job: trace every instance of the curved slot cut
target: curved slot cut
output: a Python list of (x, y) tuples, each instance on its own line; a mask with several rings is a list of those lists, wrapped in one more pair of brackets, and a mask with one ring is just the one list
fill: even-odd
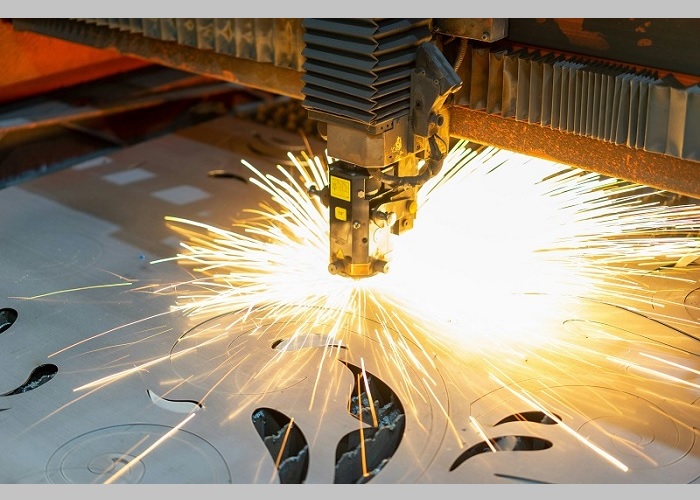
[(288, 339), (281, 339), (274, 342), (271, 347), (278, 350), (285, 351), (291, 351), (300, 350), (306, 348), (331, 348), (346, 349), (347, 347), (341, 341), (327, 335), (313, 334), (297, 334)]
[[(526, 421), (546, 425), (555, 425), (557, 422), (541, 411), (530, 411), (526, 412), (522, 412), (507, 416), (499, 421), (495, 426), (510, 422), (522, 422)], [(557, 419), (562, 420), (557, 414), (554, 415)]]
[(248, 183), (248, 180), (244, 177), (235, 173), (220, 169), (212, 170), (207, 173), (208, 177), (219, 178), (227, 178), (234, 179), (240, 181), (244, 183)]
[(150, 390), (147, 390), (149, 397), (154, 404), (166, 410), (178, 413), (193, 413), (198, 411), (203, 408), (203, 405), (199, 402), (191, 400), (173, 400), (161, 397)]
[(351, 364), (343, 362), (355, 375), (355, 386), (349, 402), (348, 410), (351, 415), (370, 427), (350, 432), (339, 441), (336, 450), (335, 484), (349, 484), (366, 483), (378, 474), (396, 452), (403, 436), (405, 425), (405, 413), (403, 407), (396, 394), (382, 381), (373, 375)]
[(35, 368), (25, 382), (15, 389), (0, 395), (1, 396), (9, 396), (28, 392), (37, 388), (46, 383), (54, 377), (58, 371), (58, 366), (51, 364), (44, 364)]
[(18, 314), (16, 310), (11, 308), (2, 308), (0, 311), (0, 333), (2, 333), (9, 329), (15, 322), (17, 320)]
[(531, 484), (551, 484), (551, 483), (521, 476), (512, 475), (508, 474), (494, 473), (494, 476), (503, 478), (508, 479), (522, 483)]
[(278, 411), (268, 408), (259, 408), (253, 412), (252, 417), (253, 424), (275, 462), (281, 484), (301, 484), (305, 481), (308, 470), (308, 445), (304, 435), (289, 417)]
[(552, 446), (552, 442), (537, 437), (527, 436), (508, 435), (494, 438), (489, 440), (491, 445), (484, 441), (472, 446), (458, 457), (450, 468), (450, 472), (454, 470), (467, 460), (482, 453), (493, 453), (491, 446), (496, 449), (496, 453), (504, 452), (523, 451), (537, 451), (547, 449)]
[(686, 295), (684, 302), (684, 306), (687, 312), (692, 319), (696, 321), (700, 321), (700, 288), (697, 288)]

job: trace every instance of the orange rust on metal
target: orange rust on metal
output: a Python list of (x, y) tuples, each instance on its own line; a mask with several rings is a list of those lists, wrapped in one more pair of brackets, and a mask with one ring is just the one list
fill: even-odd
[(9, 22), (0, 21), (0, 68), (0, 103), (4, 103), (92, 80), (98, 78), (112, 75), (149, 65), (145, 61), (127, 57), (114, 52), (101, 50), (29, 32), (17, 32)]
[(594, 172), (695, 198), (700, 198), (700, 162), (691, 161), (631, 148), (577, 135), (567, 133), (538, 125), (533, 125), (454, 105), (450, 110), (450, 132), (452, 136), (556, 162)]
[(243, 86), (299, 99), (303, 99), (301, 77), (302, 73), (292, 69), (277, 67), (269, 64), (212, 53), (203, 54), (201, 50), (180, 45), (176, 48), (158, 40), (147, 41), (152, 47), (148, 50), (132, 49), (124, 49), (123, 53), (142, 58), (149, 61), (185, 71), (193, 72), (213, 78), (243, 85)]
[(304, 98), (301, 90), (303, 86), (301, 71), (246, 59), (238, 58), (208, 50), (203, 50), (169, 41), (165, 41), (118, 30), (105, 30), (91, 24), (81, 24), (79, 28), (72, 31), (65, 31), (50, 19), (34, 19), (28, 20), (18, 19), (13, 22), (18, 29), (26, 29), (84, 44), (100, 49), (108, 49), (112, 51), (169, 67), (239, 84), (251, 88), (299, 99)]
[(565, 19), (555, 18), (554, 21), (562, 32), (568, 39), (574, 45), (591, 49), (604, 51), (609, 49), (609, 43), (601, 33), (584, 30), (583, 28), (584, 18), (567, 18)]

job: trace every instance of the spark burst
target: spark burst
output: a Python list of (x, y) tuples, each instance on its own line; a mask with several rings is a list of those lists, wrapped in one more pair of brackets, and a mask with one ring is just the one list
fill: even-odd
[[(235, 311), (256, 311), (269, 321), (293, 324), (333, 325), (328, 336), (342, 339), (350, 322), (367, 316), (382, 326), (372, 333), (398, 363), (421, 364), (403, 349), (394, 332), (401, 331), (420, 346), (457, 341), (472, 346), (485, 343), (542, 342), (540, 335), (532, 334), (554, 307), (578, 297), (633, 305), (649, 300), (639, 279), (667, 265), (682, 268), (700, 258), (700, 205), (668, 205), (662, 193), (640, 185), (493, 148), (473, 149), (463, 140), (451, 149), (441, 172), (420, 190), (418, 219), (413, 230), (396, 239), (389, 274), (354, 280), (328, 274), (328, 211), (316, 198), (307, 196), (308, 187), (328, 184), (327, 167), (318, 157), (300, 159), (288, 154), (295, 166), (292, 173), (278, 165), (277, 175), (265, 174), (243, 159), (243, 164), (253, 173), (250, 181), (270, 197), (257, 209), (248, 210), (249, 218), (228, 230), (181, 218), (167, 217), (173, 228), (186, 238), (182, 252), (170, 259), (193, 267), (200, 277), (187, 284), (187, 292), (179, 291), (177, 308), (197, 318)], [(546, 305), (533, 310), (526, 294), (547, 296)], [(658, 275), (660, 280), (684, 280), (680, 275)]]
[[(166, 217), (171, 227), (183, 237), (181, 253), (152, 263), (175, 260), (195, 271), (193, 280), (164, 287), (157, 291), (178, 296), (171, 312), (181, 312), (201, 323), (226, 315), (229, 324), (204, 341), (197, 339), (189, 347), (76, 389), (96, 389), (149, 366), (196, 352), (209, 343), (226, 341), (227, 333), (246, 326), (250, 317), (261, 334), (271, 325), (283, 325), (289, 336), (281, 346), (320, 346), (309, 334), (323, 332), (323, 347), (336, 355), (359, 334), (372, 338), (371, 362), (389, 367), (391, 387), (398, 387), (408, 412), (413, 413), (420, 426), (420, 407), (413, 398), (436, 402), (459, 446), (464, 444), (434, 381), (435, 352), (452, 359), (477, 351), (491, 379), (528, 405), (550, 416), (547, 405), (528, 393), (507, 372), (517, 364), (505, 358), (517, 358), (534, 346), (549, 345), (554, 355), (552, 378), (567, 371), (566, 361), (557, 365), (557, 355), (586, 349), (552, 337), (552, 331), (542, 327), (555, 312), (581, 298), (624, 305), (630, 309), (649, 300), (642, 277), (668, 281), (685, 280), (682, 273), (658, 273), (659, 268), (682, 270), (700, 258), (700, 205), (668, 205), (661, 191), (493, 148), (472, 149), (467, 142), (458, 142), (449, 153), (441, 172), (419, 192), (419, 212), (414, 229), (394, 241), (390, 273), (355, 280), (328, 273), (328, 211), (317, 198), (308, 196), (308, 187), (328, 185), (327, 164), (317, 157), (299, 159), (290, 154), (294, 167), (291, 172), (279, 165), (275, 174), (265, 174), (243, 159), (251, 174), (250, 180), (267, 198), (257, 209), (248, 209), (246, 219), (226, 229), (187, 219)], [(616, 467), (626, 472), (627, 466), (566, 425), (564, 429)], [(283, 367), (268, 362), (256, 375), (260, 379), (288, 376), (300, 366)], [(469, 415), (469, 422), (493, 452), (496, 446), (473, 415)], [(202, 401), (249, 357), (245, 352), (229, 371), (209, 388)], [(684, 381), (643, 367), (638, 371), (678, 383)], [(319, 365), (309, 404), (311, 410), (324, 367)], [(362, 375), (357, 381), (369, 393), (364, 361), (361, 357)], [(630, 362), (595, 353), (603, 360), (627, 366)], [(168, 435), (144, 451), (148, 453)], [(547, 300), (530, 301), (533, 295)]]

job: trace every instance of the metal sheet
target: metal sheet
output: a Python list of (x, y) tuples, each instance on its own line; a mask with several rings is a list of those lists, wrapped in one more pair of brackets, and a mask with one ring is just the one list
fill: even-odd
[[(700, 327), (687, 326), (695, 318), (700, 270), (691, 270), (675, 289), (656, 290), (649, 276), (649, 297), (636, 311), (585, 300), (575, 308), (555, 311), (544, 328), (565, 336), (571, 350), (539, 348), (524, 358), (511, 358), (498, 351), (485, 357), (481, 349), (431, 353), (423, 371), (411, 367), (401, 370), (386, 357), (386, 350), (367, 334), (374, 326), (360, 315), (356, 333), (341, 357), (333, 358), (321, 347), (332, 325), (312, 324), (302, 344), (293, 344), (286, 324), (274, 324), (259, 335), (251, 335), (263, 320), (253, 313), (234, 328), (224, 327), (240, 313), (196, 320), (168, 312), (174, 296), (150, 293), (144, 288), (190, 280), (189, 272), (172, 261), (155, 265), (148, 262), (174, 255), (178, 240), (164, 224), (164, 215), (187, 217), (225, 228), (247, 208), (255, 207), (263, 196), (250, 185), (230, 177), (207, 176), (214, 169), (247, 176), (239, 161), (244, 157), (266, 172), (284, 159), (282, 150), (303, 148), (298, 136), (226, 117), (0, 191), (0, 308), (5, 310), (0, 336), (0, 441), (0, 483), (102, 483), (130, 464), (117, 483), (275, 483), (281, 481), (269, 445), (274, 440), (259, 420), (286, 414), (308, 446), (305, 483), (324, 484), (350, 475), (338, 465), (337, 452), (349, 446), (344, 440), (361, 427), (349, 410), (358, 367), (364, 366), (405, 412), (397, 449), (391, 450), (371, 483), (688, 483), (699, 480), (700, 456), (697, 423), (700, 419)], [(674, 384), (633, 371), (634, 362), (649, 354), (677, 361), (695, 371), (673, 368), (671, 375), (686, 382)], [(663, 325), (645, 314), (670, 298), (678, 305), (668, 314), (680, 323)], [(516, 388), (536, 397), (562, 421), (555, 423), (518, 398)], [(628, 471), (615, 467), (590, 447), (591, 442), (624, 463)], [(405, 332), (394, 332), (417, 358), (425, 355)], [(141, 365), (128, 376), (89, 388), (83, 386)], [(282, 344), (288, 347), (272, 366), (271, 357)], [(534, 306), (546, 298), (531, 296), (522, 299)], [(269, 145), (267, 155), (254, 145), (262, 140)], [(24, 383), (38, 366), (43, 376)], [(181, 408), (196, 410), (187, 422)], [(498, 451), (490, 450), (485, 435), (498, 445)], [(308, 405), (311, 392), (323, 404)], [(499, 377), (493, 378), (493, 363), (498, 362)], [(134, 284), (99, 288), (101, 284)]]

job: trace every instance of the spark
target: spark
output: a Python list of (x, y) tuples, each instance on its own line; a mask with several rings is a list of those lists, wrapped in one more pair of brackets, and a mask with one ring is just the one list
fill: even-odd
[[(136, 340), (131, 342), (115, 343), (115, 344), (106, 346), (82, 353), (80, 356), (86, 356), (101, 351), (132, 346), (141, 343), (150, 339), (164, 335), (173, 330), (173, 328), (169, 328), (164, 325), (160, 325), (152, 328), (142, 330), (137, 333), (144, 334), (150, 331), (156, 330), (157, 332), (150, 335), (143, 335)], [(111, 361), (115, 364), (119, 359)]]
[(186, 418), (171, 429), (157, 440), (155, 442), (114, 474), (107, 479), (104, 484), (111, 484), (128, 471), (132, 466), (131, 464), (139, 462), (165, 441), (177, 432), (190, 420), (197, 414), (195, 413), (190, 413)]
[(456, 440), (460, 447), (464, 444), (447, 410), (443, 405), (438, 397), (433, 391), (430, 387), (430, 385), (426, 383), (425, 387), (426, 386), (443, 414), (446, 418), (451, 431), (456, 439)]
[(491, 440), (486, 434), (483, 429), (475, 418), (471, 414), (469, 417), (470, 422), (473, 427), (482, 438), (487, 445), (488, 445), (492, 452), (498, 452)]
[(676, 367), (681, 369), (695, 374), (700, 375), (700, 371), (691, 368), (681, 364), (670, 361), (648, 353), (640, 352), (639, 354), (642, 356), (659, 361), (666, 364)]
[(365, 444), (364, 431), (364, 423), (362, 414), (363, 410), (362, 398), (361, 397), (362, 392), (361, 389), (362, 385), (361, 380), (362, 375), (358, 373), (357, 377), (358, 397), (358, 418), (359, 422), (360, 444), (361, 457), (362, 469), (362, 474), (364, 478), (368, 476)]
[(165, 361), (170, 361), (179, 357), (184, 356), (191, 352), (195, 351), (199, 348), (211, 343), (221, 340), (226, 340), (227, 336), (225, 334), (221, 334), (200, 344), (188, 348), (176, 353), (169, 353), (120, 372), (106, 376), (73, 389), (73, 393), (98, 386), (104, 386), (124, 378), (134, 373), (139, 373), (150, 367)]
[(553, 413), (546, 409), (543, 405), (539, 403), (523, 389), (515, 390), (492, 374), (490, 374), (490, 377), (522, 401), (538, 411), (540, 411), (559, 425), (564, 430), (590, 449), (609, 462), (624, 472), (628, 471), (629, 467), (613, 456), (587, 439), (579, 433), (566, 424)]
[[(173, 215), (165, 218), (170, 228), (182, 237), (181, 250), (173, 257), (155, 260), (152, 264), (174, 261), (192, 269), (191, 280), (157, 288), (155, 294), (176, 294), (175, 305), (168, 311), (112, 328), (50, 354), (49, 358), (92, 340), (167, 314), (181, 313), (196, 320), (236, 313), (230, 324), (218, 322), (187, 337), (195, 343), (182, 350), (157, 357), (73, 389), (86, 392), (51, 413), (40, 422), (114, 382), (219, 342), (226, 344), (234, 327), (254, 323), (252, 334), (264, 334), (270, 325), (283, 326), (290, 336), (286, 344), (306, 346), (306, 335), (318, 331), (327, 337), (309, 396), (309, 411), (318, 397), (324, 407), (336, 400), (329, 393), (317, 395), (332, 361), (361, 334), (370, 339), (370, 351), (360, 356), (361, 373), (356, 375), (362, 475), (369, 476), (363, 411), (370, 411), (373, 428), (380, 427), (365, 362), (386, 365), (389, 385), (398, 392), (404, 408), (416, 414), (415, 425), (426, 430), (430, 425), (421, 414), (421, 403), (435, 403), (459, 447), (465, 444), (455, 423), (449, 401), (437, 392), (436, 357), (455, 359), (476, 352), (491, 368), (521, 365), (543, 345), (549, 345), (556, 359), (540, 358), (540, 364), (564, 374), (577, 353), (600, 356), (599, 352), (553, 337), (552, 329), (543, 328), (557, 312), (584, 297), (605, 303), (643, 305), (647, 300), (651, 280), (657, 286), (696, 283), (683, 273), (700, 263), (700, 206), (666, 204), (663, 192), (546, 161), (488, 147), (475, 149), (463, 140), (451, 149), (440, 173), (419, 191), (419, 212), (413, 229), (392, 241), (391, 272), (357, 281), (328, 273), (328, 210), (319, 199), (308, 195), (309, 186), (327, 186), (329, 158), (303, 155), (304, 162), (290, 154), (294, 167), (291, 172), (279, 165), (274, 173), (265, 173), (244, 160), (251, 174), (250, 181), (266, 198), (258, 207), (245, 210), (246, 217), (227, 229)], [(489, 378), (515, 395), (521, 402), (542, 412), (566, 432), (621, 471), (629, 470), (625, 464), (581, 435), (522, 388), (514, 389), (489, 372)], [(602, 357), (624, 367), (695, 390), (700, 385), (612, 356)], [(191, 414), (105, 481), (114, 483), (138, 462), (189, 422), (196, 414)], [(133, 285), (132, 280), (12, 298), (27, 300), (80, 291)], [(247, 352), (207, 389), (199, 402), (206, 399), (252, 356)], [(284, 375), (280, 363), (283, 348), (261, 367), (257, 379)], [(472, 414), (468, 421), (494, 453), (499, 449)], [(642, 352), (640, 356), (693, 373), (700, 371)], [(278, 471), (295, 419), (290, 419), (275, 465)], [(646, 311), (650, 318), (684, 321), (665, 313)], [(228, 421), (240, 416), (248, 407), (242, 404), (229, 414)], [(583, 358), (576, 360), (592, 371), (600, 366)], [(654, 300), (659, 307), (678, 304), (670, 301)], [(362, 387), (370, 407), (362, 408)], [(210, 373), (223, 368), (230, 359), (224, 359)], [(572, 402), (559, 401), (574, 413)], [(302, 369), (300, 362), (284, 370)]]
[(681, 385), (686, 385), (695, 389), (700, 389), (700, 385), (685, 380), (663, 372), (656, 370), (628, 361), (611, 356), (606, 358), (625, 367), (628, 367), (638, 371), (652, 375), (652, 376), (671, 381)]
[(374, 403), (370, 389), (366, 371), (365, 367), (364, 358), (361, 358), (361, 362), (362, 380), (364, 381), (365, 391), (366, 391), (371, 413), (374, 428), (379, 426), (375, 408)]
[[(407, 327), (407, 318), (439, 327), (425, 330), (446, 331), (448, 339), (475, 344), (476, 340), (503, 345), (524, 341), (523, 331), (537, 332), (544, 319), (573, 297), (590, 297), (600, 300), (642, 302), (640, 278), (670, 264), (687, 266), (700, 257), (700, 208), (695, 205), (668, 206), (660, 202), (663, 193), (632, 183), (493, 148), (475, 151), (463, 140), (448, 153), (443, 171), (419, 191), (419, 214), (414, 229), (396, 239), (391, 272), (358, 281), (330, 275), (326, 270), (328, 260), (328, 212), (318, 199), (306, 195), (310, 185), (325, 186), (328, 182), (327, 166), (318, 157), (308, 158), (305, 165), (289, 153), (295, 167), (294, 176), (279, 165), (276, 174), (265, 174), (243, 159), (252, 174), (250, 181), (270, 198), (247, 212), (254, 217), (238, 222), (229, 230), (182, 218), (165, 217), (172, 228), (184, 237), (180, 254), (153, 263), (176, 260), (201, 275), (189, 283), (190, 293), (180, 293), (178, 309), (192, 316), (213, 315), (228, 311), (256, 311), (271, 320), (323, 324), (343, 311), (353, 316), (365, 315), (382, 325), (376, 334), (381, 343), (393, 342), (389, 356), (408, 358), (412, 366), (421, 366), (414, 353), (397, 344), (394, 329), (413, 337), (418, 329)], [(524, 294), (538, 294), (544, 305), (534, 310)], [(331, 334), (341, 336), (348, 327), (336, 318)], [(528, 335), (534, 344), (542, 339)], [(420, 347), (426, 339), (414, 339)], [(419, 298), (415, 290), (425, 291)]]
[[(275, 461), (275, 470), (278, 471), (284, 452), (288, 439), (291, 430), (294, 423), (294, 419), (292, 417), (287, 425), (287, 427), (281, 445), (280, 449)], [(274, 472), (273, 477), (274, 479)]]
[[(563, 359), (546, 363), (565, 374), (567, 354), (552, 328), (545, 328), (556, 315), (582, 298), (619, 305), (634, 312), (648, 302), (649, 279), (661, 283), (692, 283), (679, 273), (700, 262), (700, 206), (668, 203), (668, 193), (540, 159), (460, 141), (451, 149), (440, 173), (419, 190), (419, 212), (413, 229), (392, 241), (391, 272), (355, 281), (327, 272), (329, 256), (328, 211), (318, 198), (307, 195), (310, 186), (327, 186), (329, 158), (288, 155), (294, 166), (291, 172), (279, 165), (274, 173), (264, 173), (245, 160), (241, 162), (252, 172), (249, 180), (266, 199), (227, 229), (180, 217), (166, 216), (168, 226), (183, 238), (177, 255), (151, 262), (175, 261), (192, 270), (192, 280), (159, 290), (178, 295), (173, 310), (198, 320), (236, 312), (235, 325), (252, 320), (262, 335), (270, 325), (283, 325), (292, 338), (305, 336), (310, 330), (319, 329), (329, 338), (316, 374), (308, 408), (312, 409), (326, 360), (330, 345), (353, 346), (353, 336), (361, 334), (375, 341), (368, 359), (391, 367), (393, 385), (413, 413), (420, 413), (414, 398), (438, 404), (459, 444), (463, 443), (447, 409), (432, 388), (436, 354), (455, 359), (467, 353), (481, 353), (484, 358), (519, 363), (547, 344)], [(625, 465), (575, 432), (525, 394), (517, 391), (519, 399), (541, 410), (577, 439), (623, 471)], [(645, 315), (661, 320), (667, 316), (648, 310)], [(268, 364), (278, 362), (284, 348)]]
[(174, 311), (164, 311), (166, 312), (159, 313), (131, 322), (123, 324), (94, 335), (75, 343), (65, 347), (47, 356), (47, 359), (57, 355), (100, 337), (116, 331), (121, 330), (139, 323), (162, 316), (172, 314)]
[(55, 291), (33, 296), (29, 297), (8, 297), (11, 298), (25, 300), (32, 300), (45, 297), (62, 294), (95, 289), (108, 288), (115, 287), (128, 286), (134, 284), (131, 282), (124, 282), (120, 283), (115, 283), (95, 285), (81, 287), (69, 289)]

